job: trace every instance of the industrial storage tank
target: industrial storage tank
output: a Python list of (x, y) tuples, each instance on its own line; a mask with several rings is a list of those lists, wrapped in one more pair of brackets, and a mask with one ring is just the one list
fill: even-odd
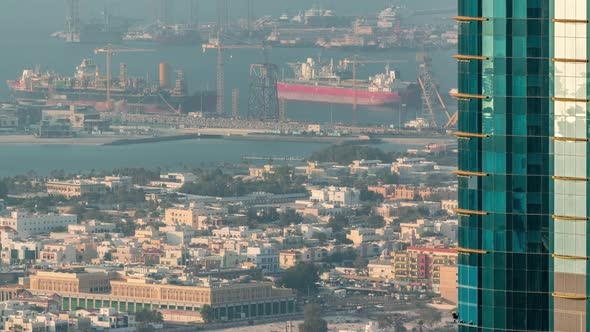
[(160, 87), (162, 88), (166, 88), (170, 87), (170, 65), (166, 62), (162, 62), (159, 66), (159, 75)]

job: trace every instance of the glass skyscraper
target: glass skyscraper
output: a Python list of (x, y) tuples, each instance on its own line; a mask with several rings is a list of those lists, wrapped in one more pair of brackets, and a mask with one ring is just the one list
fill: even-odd
[[(459, 48), (457, 56), (459, 71), (458, 101), (459, 109), (458, 137), (459, 145), (459, 261), (459, 331), (574, 331), (565, 324), (584, 324), (587, 301), (585, 296), (586, 260), (578, 259), (586, 256), (586, 140), (577, 140), (586, 136), (585, 63), (574, 61), (587, 56), (578, 52), (576, 41), (568, 37), (557, 37), (559, 31), (567, 36), (585, 33), (587, 25), (572, 20), (571, 11), (581, 11), (586, 19), (585, 0), (459, 0)], [(552, 7), (553, 2), (566, 9), (567, 14)]]

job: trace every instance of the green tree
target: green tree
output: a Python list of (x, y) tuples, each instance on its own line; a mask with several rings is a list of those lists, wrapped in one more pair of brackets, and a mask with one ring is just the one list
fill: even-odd
[(163, 323), (163, 316), (161, 312), (155, 310), (149, 311), (145, 309), (141, 311), (136, 313), (136, 321), (141, 323), (152, 324), (159, 324)]
[(363, 159), (368, 160), (380, 160), (384, 162), (392, 162), (392, 155), (385, 152), (377, 148), (364, 145), (344, 144), (346, 145), (337, 145), (313, 152), (309, 159), (313, 161), (324, 162), (334, 162), (343, 165), (351, 164), (353, 160), (359, 160)]
[(407, 328), (406, 328), (401, 320), (396, 320), (394, 324), (394, 332), (406, 332), (407, 330)]
[(7, 197), (9, 191), (8, 189), (8, 185), (5, 180), (0, 180), (0, 199), (3, 199)]
[(360, 200), (364, 202), (381, 202), (385, 199), (384, 198), (381, 194), (370, 191), (368, 189), (364, 188), (360, 190)]
[(318, 240), (320, 244), (325, 244), (328, 239), (328, 237), (325, 233), (321, 232), (316, 232), (312, 235), (312, 239), (316, 239)]
[(327, 261), (331, 263), (340, 264), (344, 262), (345, 261), (354, 261), (356, 260), (358, 256), (355, 250), (346, 250), (346, 251), (333, 253), (333, 254), (328, 257)]
[(371, 228), (381, 228), (385, 226), (385, 222), (383, 217), (375, 215), (376, 216), (370, 216), (365, 219), (365, 226)]
[(333, 232), (341, 232), (345, 227), (349, 226), (349, 221), (347, 217), (343, 215), (336, 215), (329, 220), (328, 226), (332, 228)]
[(299, 325), (299, 332), (328, 332), (328, 324), (326, 320), (322, 319), (320, 315), (321, 309), (320, 304), (311, 303), (304, 306), (304, 322)]
[(279, 219), (279, 226), (284, 227), (286, 227), (292, 224), (300, 224), (302, 221), (302, 217), (296, 211), (292, 209), (289, 209), (280, 214)]
[(205, 304), (200, 310), (201, 315), (205, 323), (209, 323), (213, 321), (214, 318), (214, 314), (213, 309), (210, 305)]
[(315, 293), (317, 290), (317, 286), (316, 284), (319, 280), (319, 273), (317, 268), (312, 264), (299, 263), (299, 264), (286, 270), (279, 282), (280, 286), (297, 290), (300, 294), (304, 294)]

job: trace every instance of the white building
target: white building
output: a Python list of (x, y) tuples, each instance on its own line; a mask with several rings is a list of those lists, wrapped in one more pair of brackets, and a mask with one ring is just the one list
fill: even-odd
[(262, 233), (262, 230), (256, 229), (251, 229), (247, 226), (240, 226), (238, 227), (224, 227), (220, 229), (213, 230), (213, 236), (220, 238), (233, 239), (243, 239), (252, 237), (252, 235)]
[(76, 310), (76, 317), (83, 317), (89, 319), (93, 331), (126, 332), (136, 332), (136, 325), (135, 316), (120, 312), (113, 308), (100, 308), (102, 309), (89, 311), (87, 310)]
[(25, 310), (21, 311), (17, 311), (9, 315), (3, 316), (3, 327), (2, 331), (40, 331), (49, 332), (68, 331), (68, 320), (60, 319), (59, 316), (51, 313), (41, 313), (31, 310)]
[(381, 160), (366, 160), (356, 160), (349, 166), (351, 174), (357, 174), (365, 172), (366, 173), (373, 174), (378, 171), (389, 168), (389, 164), (383, 164)]
[(278, 271), (280, 267), (280, 257), (279, 253), (277, 249), (269, 245), (265, 245), (261, 247), (248, 247), (246, 254), (248, 263), (249, 262), (255, 263), (257, 267), (262, 269), (263, 273), (273, 273)]
[(174, 189), (178, 189), (182, 187), (185, 183), (192, 182), (196, 181), (196, 175), (189, 173), (170, 173), (166, 174), (160, 175), (160, 181), (152, 181), (150, 184), (151, 186), (165, 188)]
[(311, 189), (311, 196), (310, 200), (315, 203), (327, 203), (336, 204), (342, 206), (355, 206), (360, 204), (360, 190), (352, 188), (344, 187), (332, 187), (334, 186), (320, 189)]
[(0, 226), (4, 226), (9, 227), (17, 231), (18, 235), (22, 238), (26, 238), (34, 235), (47, 234), (57, 229), (67, 229), (68, 226), (77, 223), (77, 216), (66, 214), (59, 215), (55, 214), (30, 214), (20, 211), (12, 211), (10, 217), (0, 217)]
[(0, 255), (2, 263), (10, 265), (15, 264), (25, 263), (25, 262), (29, 263), (34, 261), (39, 258), (39, 253), (41, 249), (42, 244), (36, 241), (27, 241), (11, 240), (7, 239), (2, 241), (1, 251)]

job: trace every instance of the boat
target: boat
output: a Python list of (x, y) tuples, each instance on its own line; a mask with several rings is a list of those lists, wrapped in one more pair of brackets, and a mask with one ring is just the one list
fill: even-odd
[(327, 65), (321, 64), (309, 57), (306, 62), (294, 63), (290, 64), (296, 78), (285, 79), (278, 83), (278, 94), (280, 99), (298, 101), (341, 104), (354, 104), (356, 99), (357, 105), (376, 106), (381, 106), (395, 104), (402, 102), (403, 96), (407, 95), (407, 89), (413, 84), (400, 81), (396, 76), (396, 72), (386, 67), (385, 73), (376, 74), (367, 80), (358, 80), (354, 84), (352, 72), (348, 65), (349, 61), (342, 61), (335, 65), (333, 60)]
[[(144, 78), (132, 77), (127, 76), (125, 66), (121, 64), (121, 71), (120, 76), (111, 78), (110, 100), (107, 104), (107, 79), (100, 75), (98, 66), (90, 59), (83, 59), (82, 63), (77, 67), (73, 77), (65, 77), (51, 71), (42, 72), (38, 69), (25, 69), (19, 79), (6, 81), (12, 96), (18, 104), (26, 105), (71, 106), (89, 106), (101, 111), (113, 111), (142, 113), (175, 114), (194, 112), (213, 112), (216, 107), (216, 92), (202, 91), (192, 94), (188, 94), (183, 71), (178, 71), (174, 86), (158, 85), (151, 85)], [(160, 82), (167, 82), (166, 78), (162, 77)], [(167, 72), (161, 74), (168, 76)]]

